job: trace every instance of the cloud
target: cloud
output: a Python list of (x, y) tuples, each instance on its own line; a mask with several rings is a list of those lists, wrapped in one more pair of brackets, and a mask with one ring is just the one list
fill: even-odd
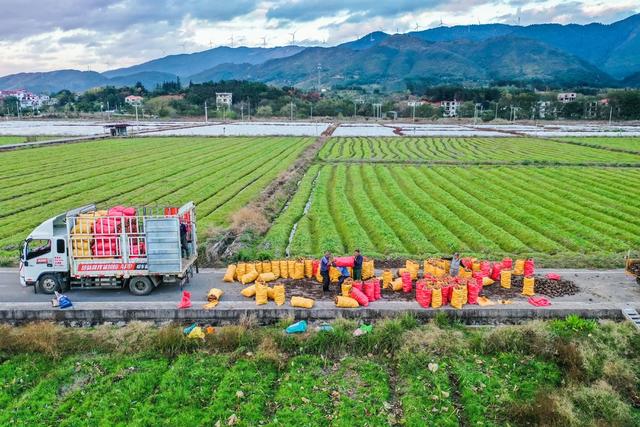
[(80, 29), (113, 32), (125, 30), (133, 25), (140, 24), (154, 25), (160, 21), (175, 25), (179, 24), (184, 18), (189, 17), (206, 20), (213, 23), (229, 20), (249, 13), (257, 7), (259, 0), (209, 1), (203, 0), (36, 0), (1, 0), (4, 13), (0, 14), (0, 37), (7, 39), (18, 39), (58, 29), (65, 31)]
[[(551, 22), (562, 24), (568, 24), (572, 23), (581, 24), (594, 23), (592, 22), (609, 23), (614, 22), (625, 18), (634, 13), (634, 9), (633, 2), (629, 2), (623, 1), (617, 4), (573, 1), (553, 5), (541, 4), (542, 2), (533, 4), (515, 0), (510, 3), (519, 6), (516, 12), (503, 15), (496, 17), (496, 21), (511, 24), (517, 22), (519, 16), (521, 25), (526, 25)], [(520, 6), (529, 5), (525, 8)]]
[(407, 0), (385, 1), (355, 0), (347, 2), (340, 0), (298, 0), (283, 2), (270, 9), (267, 14), (268, 19), (296, 22), (309, 22), (327, 16), (335, 16), (346, 11), (349, 15), (363, 19), (374, 17), (394, 17), (407, 13), (415, 13), (448, 3), (444, 0)]

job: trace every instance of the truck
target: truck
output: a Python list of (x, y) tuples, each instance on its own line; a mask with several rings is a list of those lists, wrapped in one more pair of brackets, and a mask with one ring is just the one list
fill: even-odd
[(640, 258), (632, 258), (629, 252), (625, 259), (625, 273), (636, 278), (636, 282), (640, 285)]
[(194, 202), (189, 202), (181, 206), (157, 206), (131, 207), (118, 206), (105, 210), (98, 210), (95, 204), (86, 205), (53, 217), (43, 222), (30, 233), (21, 246), (19, 276), (21, 286), (34, 286), (34, 291), (49, 294), (70, 289), (127, 288), (133, 295), (146, 295), (162, 284), (177, 284), (181, 287), (189, 281), (197, 267), (196, 213)]

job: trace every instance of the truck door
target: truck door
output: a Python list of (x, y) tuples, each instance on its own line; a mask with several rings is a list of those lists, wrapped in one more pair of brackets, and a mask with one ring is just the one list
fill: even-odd
[(58, 237), (53, 239), (54, 243), (54, 247), (52, 251), (53, 265), (55, 271), (60, 272), (68, 272), (67, 246), (66, 241), (63, 237)]
[(180, 232), (178, 218), (174, 217), (166, 218), (149, 218), (145, 220), (145, 225), (148, 269), (149, 273), (164, 274), (177, 273), (181, 272), (181, 257)]

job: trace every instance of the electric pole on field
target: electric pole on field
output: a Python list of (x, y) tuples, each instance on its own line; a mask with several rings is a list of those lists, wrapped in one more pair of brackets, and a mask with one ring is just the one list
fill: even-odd
[(610, 106), (609, 122), (609, 126), (611, 126), (612, 122), (612, 106)]
[(311, 102), (310, 107), (310, 120), (313, 120), (313, 105)]
[(204, 105), (205, 119), (205, 123), (208, 123), (208, 109), (207, 102), (205, 99)]
[(248, 106), (248, 121), (252, 120), (251, 119), (251, 107), (250, 100), (251, 99), (247, 98)]
[(241, 121), (244, 121), (244, 102), (242, 102), (240, 103), (241, 113)]
[(138, 111), (138, 105), (136, 102), (134, 105), (135, 110), (136, 124), (137, 130), (139, 130), (139, 126)]

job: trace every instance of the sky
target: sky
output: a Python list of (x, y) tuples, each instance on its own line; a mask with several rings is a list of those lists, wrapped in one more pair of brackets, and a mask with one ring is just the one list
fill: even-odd
[(190, 53), (218, 46), (279, 46), (294, 43), (300, 45), (333, 45), (352, 40), (374, 31), (393, 33), (428, 29), (439, 26), (497, 23), (528, 25), (537, 23), (584, 24), (594, 22), (608, 24), (640, 12), (640, 0), (399, 0), (192, 0), (0, 0), (0, 76), (14, 73), (66, 69), (101, 71), (132, 65), (171, 54)]

